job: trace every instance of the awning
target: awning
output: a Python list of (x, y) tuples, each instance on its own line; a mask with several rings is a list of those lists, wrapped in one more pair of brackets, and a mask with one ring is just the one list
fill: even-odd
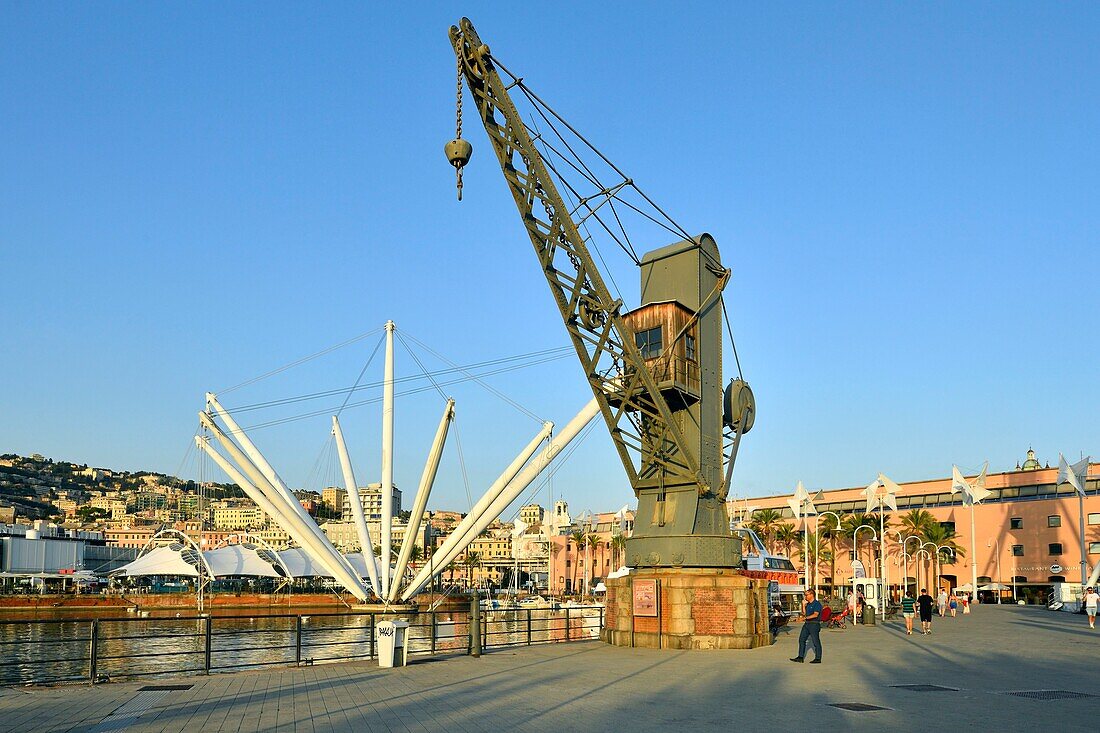
[(280, 559), (289, 571), (292, 578), (323, 577), (333, 577), (330, 573), (314, 562), (302, 548), (292, 548), (277, 552)]
[[(196, 565), (185, 560), (182, 553), (183, 547), (179, 545), (157, 547), (128, 564), (115, 571), (111, 575), (130, 576), (166, 575), (198, 577), (199, 573)], [(189, 555), (196, 554), (190, 550)]]
[(281, 568), (277, 569), (270, 560), (266, 560), (255, 548), (245, 545), (229, 545), (202, 553), (214, 577), (237, 576), (266, 577), (282, 577)]

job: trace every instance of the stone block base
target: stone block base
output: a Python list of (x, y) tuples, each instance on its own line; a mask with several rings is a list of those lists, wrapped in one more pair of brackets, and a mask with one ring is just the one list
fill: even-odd
[[(767, 599), (767, 580), (744, 577), (738, 570), (713, 568), (670, 568), (666, 569), (641, 569), (626, 577), (604, 580), (607, 587), (605, 625), (600, 638), (615, 646), (679, 649), (746, 649), (771, 645)], [(658, 582), (659, 617), (633, 617), (633, 587), (636, 581), (654, 579)]]

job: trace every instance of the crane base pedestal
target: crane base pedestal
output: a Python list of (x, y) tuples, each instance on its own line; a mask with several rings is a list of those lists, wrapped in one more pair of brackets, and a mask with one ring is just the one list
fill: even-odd
[(770, 645), (772, 641), (769, 624), (766, 580), (744, 577), (737, 569), (701, 568), (641, 569), (625, 577), (605, 580), (607, 590), (605, 625), (600, 638), (614, 646), (677, 649), (747, 649)]

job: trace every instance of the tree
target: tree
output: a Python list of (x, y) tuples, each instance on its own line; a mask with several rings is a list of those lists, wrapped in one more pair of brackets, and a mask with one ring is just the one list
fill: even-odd
[[(573, 532), (569, 535), (569, 539), (575, 547), (574, 560), (572, 567), (572, 589), (575, 594), (577, 583), (577, 572), (579, 568), (580, 551), (585, 542), (585, 535), (582, 531), (578, 530)], [(568, 561), (568, 553), (567, 555), (567, 563)]]
[(791, 558), (791, 549), (793, 545), (801, 546), (802, 538), (802, 533), (791, 524), (783, 523), (776, 528), (775, 535), (775, 539), (778, 544), (784, 548), (784, 555)]
[[(861, 512), (855, 512), (844, 517), (841, 524), (841, 530), (846, 538), (852, 541), (853, 549), (857, 549), (859, 541), (865, 541), (870, 540), (871, 536), (866, 530), (861, 531), (857, 538), (856, 533), (860, 526), (866, 525), (872, 528), (876, 537), (879, 531), (879, 519), (877, 514), (868, 514)], [(874, 551), (872, 547), (871, 558), (873, 566)]]
[(610, 546), (612, 551), (612, 564), (615, 565), (615, 570), (623, 564), (622, 559), (625, 548), (626, 539), (625, 535), (620, 534), (613, 537), (610, 542)]
[[(479, 553), (470, 551), (468, 551), (462, 563), (467, 567), (467, 575), (468, 581), (473, 579), (474, 573), (473, 574), (474, 569), (481, 566), (482, 562)], [(476, 581), (474, 585), (476, 588)]]
[(110, 514), (107, 510), (101, 508), (89, 506), (81, 506), (76, 511), (77, 517), (84, 523), (90, 523), (109, 518)]
[(826, 538), (823, 536), (819, 537), (812, 533), (808, 533), (806, 538), (805, 547), (800, 543), (797, 547), (796, 552), (804, 566), (808, 565), (813, 571), (811, 578), (812, 583), (818, 576), (818, 564), (822, 562), (830, 562), (835, 568), (835, 561), (833, 557), (833, 553), (828, 549), (819, 547), (819, 544)]
[(748, 524), (757, 534), (766, 547), (770, 550), (774, 539), (774, 533), (782, 520), (781, 513), (771, 508), (758, 510), (753, 514)]
[(900, 520), (900, 527), (903, 537), (912, 535), (920, 538), (922, 542), (927, 540), (926, 532), (931, 525), (938, 525), (938, 523), (930, 512), (922, 509), (912, 509), (903, 515)]

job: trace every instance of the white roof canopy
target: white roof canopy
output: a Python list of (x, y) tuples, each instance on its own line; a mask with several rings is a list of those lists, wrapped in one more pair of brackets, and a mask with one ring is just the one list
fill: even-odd
[[(115, 574), (126, 576), (161, 575), (173, 575), (199, 577), (198, 567), (184, 559), (183, 552), (190, 549), (177, 544), (168, 546), (159, 546), (130, 563), (118, 569)], [(189, 554), (194, 555), (194, 551), (190, 550)]]
[(211, 571), (215, 577), (236, 576), (275, 577), (282, 577), (282, 573), (273, 565), (271, 561), (267, 560), (252, 546), (240, 544), (227, 546), (204, 552), (203, 554)]

